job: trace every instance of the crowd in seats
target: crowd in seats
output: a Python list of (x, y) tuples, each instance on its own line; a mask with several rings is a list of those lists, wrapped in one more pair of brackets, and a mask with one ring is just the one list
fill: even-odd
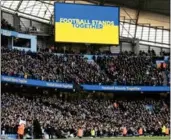
[(1, 22), (1, 29), (11, 30), (14, 31), (16, 29), (9, 23), (7, 23), (9, 22), (4, 19), (2, 19)]
[(93, 58), (101, 68), (103, 70), (107, 73), (108, 76), (116, 82), (115, 84), (124, 85), (139, 85), (143, 86), (147, 85), (154, 86), (159, 85), (163, 85), (163, 69), (158, 69), (154, 64), (152, 57), (142, 53), (141, 51), (138, 56), (131, 53), (121, 53), (119, 56), (115, 57), (107, 57), (105, 56)]
[(161, 131), (162, 125), (169, 129), (169, 105), (167, 101), (163, 98), (149, 98), (144, 96), (140, 98), (134, 98), (130, 99), (122, 98), (108, 99), (106, 100), (101, 98), (97, 99), (93, 99), (89, 97), (78, 99), (67, 100), (61, 96), (44, 94), (33, 96), (31, 93), (26, 95), (23, 94), (2, 92), (2, 103), (1, 110), (2, 114), (1, 121), (1, 128), (8, 134), (16, 133), (18, 123), (20, 119), (26, 120), (26, 124), (25, 133), (28, 135), (32, 135), (32, 123), (34, 119), (37, 119), (40, 123), (42, 129), (42, 133), (51, 136), (49, 137), (55, 136), (59, 138), (74, 136), (74, 138), (77, 134), (78, 128), (82, 127), (85, 136), (91, 136), (91, 130), (94, 129), (96, 136), (123, 136), (123, 128), (127, 129), (126, 135), (133, 136), (139, 136), (138, 130), (141, 128), (143, 131), (143, 135), (162, 135)]
[[(11, 92), (3, 92), (1, 98), (2, 102), (1, 106), (2, 110), (1, 128), (7, 134), (16, 134), (19, 120), (26, 120), (25, 134), (28, 136), (32, 136), (33, 126), (33, 120), (37, 119), (40, 123), (42, 131), (42, 134), (60, 138), (76, 136), (79, 128), (82, 128), (84, 132), (84, 136), (91, 136), (91, 129), (95, 131), (96, 136), (123, 136), (123, 129), (126, 129), (126, 136), (136, 136), (140, 135), (138, 130), (143, 129), (143, 135), (163, 135), (161, 128), (164, 127), (169, 128), (169, 104), (164, 98), (146, 98), (144, 95), (142, 98), (122, 99), (117, 98), (105, 100), (100, 98), (98, 99), (93, 99), (88, 97), (80, 99), (73, 99), (67, 100), (56, 94), (51, 95), (42, 93), (33, 96), (32, 93), (22, 94)], [(155, 64), (156, 56), (153, 51), (148, 53), (140, 52), (138, 56), (131, 52), (123, 52), (117, 56), (97, 55), (93, 56), (93, 61), (89, 61), (81, 55), (70, 55), (66, 54), (62, 55), (57, 55), (46, 52), (40, 52), (36, 53), (14, 50), (10, 50), (6, 48), (2, 48), (1, 52), (2, 56), (1, 63), (2, 63), (1, 74), (11, 76), (57, 82), (85, 84), (97, 84), (120, 85), (131, 85), (154, 86), (163, 85), (164, 78), (170, 78), (169, 60), (166, 68), (157, 68)]]
[(51, 46), (47, 48), (44, 49), (40, 47), (40, 51), (43, 52), (59, 53), (72, 54), (80, 54), (95, 55), (112, 55), (112, 53), (110, 51), (106, 50), (101, 51), (97, 49), (93, 49), (91, 45), (91, 47), (81, 46), (79, 46), (85, 49), (79, 50), (79, 52), (76, 52), (71, 49), (68, 48), (70, 47), (62, 47), (66, 45), (62, 45), (58, 47)]
[(169, 60), (165, 63), (167, 63), (167, 66), (165, 71), (167, 79), (167, 82), (170, 87), (170, 57)]
[(89, 63), (82, 57), (84, 56), (76, 55), (72, 55), (58, 56), (48, 53), (36, 53), (26, 52), (28, 53), (16, 51), (3, 50), (2, 53), (2, 74), (5, 75), (22, 77), (36, 79), (48, 81), (59, 82), (63, 82), (72, 83), (73, 81), (79, 83), (91, 83), (89, 84), (101, 82), (105, 84), (105, 83), (109, 82), (109, 79), (104, 72), (100, 70), (97, 64), (93, 63)]
[(1, 72), (3, 75), (14, 76), (25, 78), (35, 79), (48, 81), (57, 82), (84, 84), (122, 85), (131, 85), (154, 86), (160, 86), (164, 85), (163, 80), (164, 82), (165, 69), (162, 68), (158, 69), (155, 64), (154, 57), (154, 53), (149, 52), (151, 53), (147, 54), (142, 52), (140, 52), (138, 56), (133, 53), (126, 52), (122, 53), (117, 56), (93, 56), (94, 61), (89, 62), (83, 55), (69, 55), (65, 54), (59, 56), (51, 53), (45, 52), (44, 53), (40, 52), (36, 53), (26, 52), (14, 50), (2, 49), (2, 70)]

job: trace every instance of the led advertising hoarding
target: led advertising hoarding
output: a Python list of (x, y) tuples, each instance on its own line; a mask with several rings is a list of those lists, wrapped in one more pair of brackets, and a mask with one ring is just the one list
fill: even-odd
[(55, 3), (55, 41), (58, 42), (66, 42), (81, 43), (85, 43), (106, 44), (110, 44), (115, 45), (119, 44), (119, 8), (117, 7), (98, 6), (90, 5), (70, 4), (62, 3)]

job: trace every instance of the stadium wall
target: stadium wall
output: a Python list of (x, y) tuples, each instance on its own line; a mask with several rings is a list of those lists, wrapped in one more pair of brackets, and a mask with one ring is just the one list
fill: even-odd
[(151, 26), (159, 26), (159, 27), (163, 26), (165, 30), (166, 29), (170, 29), (170, 18), (167, 16), (154, 13), (143, 11), (141, 11), (140, 14), (139, 18), (138, 23), (150, 23)]
[(119, 45), (120, 46), (115, 47), (117, 46), (111, 46), (110, 48), (110, 52), (113, 53), (119, 53), (121, 50), (121, 46)]
[(122, 51), (127, 51), (130, 52), (128, 51), (133, 51), (133, 47), (131, 43), (122, 42), (122, 46), (121, 44), (122, 48)]
[(140, 44), (139, 46), (140, 50), (145, 51), (143, 52), (148, 52), (148, 51), (150, 47), (151, 46), (143, 45)]

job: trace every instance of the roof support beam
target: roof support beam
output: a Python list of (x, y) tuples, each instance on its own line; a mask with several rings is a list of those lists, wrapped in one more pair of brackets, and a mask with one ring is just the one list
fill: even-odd
[(16, 9), (16, 12), (18, 12), (21, 5), (23, 1), (24, 0), (21, 0), (18, 5)]
[(134, 40), (136, 37), (137, 29), (139, 17), (140, 12), (140, 8), (137, 12), (136, 17), (135, 27)]
[[(27, 13), (21, 12), (21, 11), (16, 12), (19, 14), (20, 17), (27, 18), (27, 19), (32, 19), (32, 18), (29, 17), (37, 18), (37, 19), (44, 20), (44, 21), (50, 22), (50, 19), (45, 19), (45, 18), (42, 18), (34, 15), (26, 14)], [(16, 11), (12, 9), (6, 7), (2, 7), (5, 12), (5, 8), (6, 10), (10, 10), (11, 12), (13, 11), (14, 14)], [(26, 16), (24, 16), (25, 17), (21, 16), (20, 14), (26, 15)], [(33, 19), (33, 20), (36, 20), (36, 19)], [(27, 16), (28, 15), (28, 16)]]
[(136, 24), (135, 28), (134, 39), (136, 38), (137, 30), (138, 23), (140, 12), (144, 5), (144, 0), (138, 0), (137, 8), (136, 21), (135, 26)]

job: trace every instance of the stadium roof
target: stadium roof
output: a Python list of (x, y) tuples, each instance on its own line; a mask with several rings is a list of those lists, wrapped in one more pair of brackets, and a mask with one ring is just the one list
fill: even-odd
[[(106, 3), (115, 4), (115, 5), (127, 7), (135, 9), (140, 9), (146, 11), (153, 12), (166, 15), (169, 16), (170, 14), (170, 0), (102, 0), (102, 3)], [(97, 1), (99, 0), (95, 0)]]
[(135, 9), (140, 9), (158, 13), (166, 15), (170, 15), (170, 1), (168, 0), (48, 0), (50, 1), (46, 0), (1, 0), (1, 3), (2, 9), (10, 12), (14, 12), (19, 14), (23, 16), (28, 15), (26, 16), (31, 16), (31, 18), (36, 18), (44, 20), (51, 20), (49, 19), (53, 18), (54, 2), (61, 2), (76, 3), (91, 4), (89, 3), (98, 4), (110, 4), (114, 5), (127, 7)]

